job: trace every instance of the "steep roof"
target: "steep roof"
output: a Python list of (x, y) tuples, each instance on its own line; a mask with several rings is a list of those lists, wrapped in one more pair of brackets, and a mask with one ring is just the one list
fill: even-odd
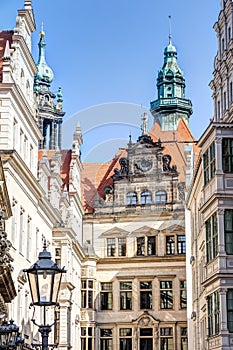
[(195, 159), (196, 160), (199, 153), (199, 149), (196, 145), (197, 142), (183, 119), (181, 119), (179, 123), (176, 131), (162, 131), (159, 122), (156, 122), (153, 126), (149, 134), (155, 142), (160, 139), (164, 148), (163, 154), (169, 154), (172, 158), (172, 164), (177, 166), (177, 169), (179, 173), (179, 181), (184, 182), (185, 180), (185, 165), (186, 163), (184, 150), (185, 146), (189, 143), (193, 144), (194, 147)]
[[(110, 162), (102, 163), (83, 163), (83, 170), (81, 176), (82, 200), (86, 212), (93, 212), (94, 201), (97, 194), (103, 198), (104, 196), (104, 188), (107, 186), (112, 185), (112, 176), (114, 172), (114, 168), (120, 168), (119, 159), (127, 154), (126, 148), (121, 148)], [(160, 139), (164, 148), (163, 154), (169, 154), (172, 158), (172, 165), (176, 165), (179, 173), (179, 182), (185, 182), (185, 165), (186, 163), (184, 150), (185, 146), (190, 143), (194, 145), (195, 159), (196, 160), (200, 149), (196, 145), (196, 141), (186, 123), (182, 120), (181, 120), (176, 131), (162, 131), (159, 123), (158, 122), (153, 125), (149, 134), (154, 141), (158, 141)]]
[(6, 43), (8, 40), (11, 47), (12, 42), (12, 38), (14, 33), (13, 31), (9, 31), (3, 30), (4, 31), (0, 31), (0, 82), (2, 82), (2, 72), (3, 60), (5, 49)]

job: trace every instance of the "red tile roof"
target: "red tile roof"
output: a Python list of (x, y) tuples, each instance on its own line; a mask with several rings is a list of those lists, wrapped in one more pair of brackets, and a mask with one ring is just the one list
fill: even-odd
[[(94, 201), (97, 194), (103, 198), (104, 196), (104, 187), (112, 184), (112, 176), (114, 172), (114, 168), (120, 168), (119, 162), (119, 158), (126, 156), (126, 149), (120, 149), (112, 160), (112, 161), (105, 163), (83, 163), (83, 170), (81, 176), (82, 200), (86, 212), (93, 212)], [(162, 131), (159, 123), (154, 124), (149, 134), (155, 142), (160, 139), (164, 148), (163, 153), (171, 155), (172, 159), (172, 165), (176, 165), (179, 173), (179, 181), (184, 182), (185, 180), (185, 167), (186, 163), (184, 151), (185, 145), (190, 143), (194, 146), (195, 158), (196, 161), (200, 149), (196, 145), (196, 141), (186, 123), (182, 120), (181, 120), (176, 131)]]

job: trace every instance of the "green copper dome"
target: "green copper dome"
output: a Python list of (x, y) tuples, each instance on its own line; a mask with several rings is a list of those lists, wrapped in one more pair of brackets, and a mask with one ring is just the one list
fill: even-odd
[(177, 61), (177, 52), (176, 47), (172, 44), (171, 35), (169, 35), (169, 42), (164, 51), (164, 60), (162, 68), (159, 70), (157, 78), (157, 87), (158, 95), (157, 99), (150, 103), (151, 108), (151, 112), (154, 117), (154, 122), (159, 121), (163, 131), (166, 130), (176, 130), (179, 122), (182, 118), (188, 125), (189, 118), (192, 112), (192, 106), (191, 101), (185, 98), (185, 80), (183, 71), (180, 68)]
[(40, 40), (38, 45), (39, 47), (39, 57), (37, 65), (38, 71), (35, 76), (35, 80), (37, 84), (40, 83), (44, 83), (49, 86), (52, 82), (54, 78), (54, 74), (52, 70), (47, 64), (45, 58), (45, 50), (46, 44), (44, 38), (44, 34), (43, 30), (40, 34)]

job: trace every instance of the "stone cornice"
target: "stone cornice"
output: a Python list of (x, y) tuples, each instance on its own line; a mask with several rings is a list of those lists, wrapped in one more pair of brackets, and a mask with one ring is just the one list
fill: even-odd
[[(48, 200), (45, 196), (44, 192), (40, 185), (38, 184), (38, 180), (34, 176), (28, 168), (27, 166), (19, 155), (15, 150), (11, 150), (7, 151), (1, 150), (0, 155), (2, 159), (4, 169), (8, 170), (14, 178), (17, 183), (30, 199), (30, 200), (38, 209), (38, 214), (43, 213), (44, 217), (48, 217), (53, 224), (60, 221), (60, 216), (57, 210), (52, 207)], [(8, 162), (14, 171), (14, 174), (12, 171), (8, 165), (7, 166)], [(15, 174), (20, 174), (20, 178), (15, 176)], [(52, 224), (47, 221), (50, 226)]]
[[(28, 104), (26, 99), (22, 93), (20, 88), (16, 85), (13, 83), (0, 83), (0, 92), (4, 92), (4, 95), (1, 95), (1, 100), (7, 100), (11, 98), (7, 95), (8, 92), (12, 94), (12, 105), (15, 106), (15, 105), (19, 106), (19, 107), (27, 122), (30, 127), (32, 127), (33, 131), (37, 138), (37, 140), (39, 140), (43, 138), (34, 118), (35, 114)], [(14, 105), (13, 103), (14, 100)]]
[(19, 43), (20, 47), (22, 50), (22, 57), (24, 57), (25, 62), (29, 64), (30, 69), (31, 69), (33, 74), (35, 74), (37, 71), (37, 67), (30, 51), (22, 35), (16, 34), (14, 34), (12, 38), (13, 39), (12, 48), (15, 48), (14, 43)]

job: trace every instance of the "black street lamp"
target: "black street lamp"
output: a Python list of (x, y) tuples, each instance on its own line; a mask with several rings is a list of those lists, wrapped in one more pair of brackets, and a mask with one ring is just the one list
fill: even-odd
[(20, 336), (19, 331), (19, 326), (15, 325), (13, 320), (10, 320), (9, 323), (7, 321), (3, 321), (0, 327), (0, 349), (3, 350), (16, 350), (14, 349), (20, 350), (22, 349), (24, 342), (23, 338)]
[(49, 333), (51, 332), (51, 327), (56, 323), (56, 319), (53, 324), (49, 325), (46, 322), (46, 306), (59, 306), (59, 303), (57, 301), (61, 283), (62, 274), (66, 272), (65, 269), (60, 267), (55, 263), (51, 259), (51, 254), (47, 250), (46, 241), (44, 241), (43, 251), (39, 253), (38, 261), (32, 265), (29, 269), (24, 270), (27, 274), (30, 287), (31, 294), (32, 300), (32, 306), (38, 306), (43, 307), (43, 324), (39, 325), (32, 318), (32, 322), (38, 326), (41, 334), (42, 340), (42, 350), (48, 350), (49, 345), (48, 342)]

